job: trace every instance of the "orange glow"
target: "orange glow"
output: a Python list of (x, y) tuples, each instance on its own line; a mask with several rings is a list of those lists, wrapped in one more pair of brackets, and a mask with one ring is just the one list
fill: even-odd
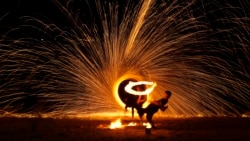
[[(138, 126), (139, 124), (136, 123), (136, 122), (131, 122), (126, 125), (126, 126)], [(149, 123), (145, 122), (142, 123), (142, 126), (146, 126), (147, 127), (147, 126), (152, 126)], [(149, 124), (149, 125), (148, 125)]]
[[(154, 82), (144, 81), (140, 81), (136, 82), (130, 81), (129, 84), (126, 85), (125, 90), (126, 91), (131, 94), (136, 95), (147, 95), (151, 93), (154, 89), (156, 85), (156, 83)], [(132, 89), (135, 85), (136, 86), (139, 85), (150, 85), (152, 86), (148, 88), (144, 91), (136, 91)]]
[(131, 122), (126, 126), (136, 126), (137, 124), (138, 123), (132, 122)]
[(111, 123), (109, 127), (111, 129), (123, 128), (123, 126), (120, 119), (115, 120), (117, 121), (111, 122)]
[[(110, 129), (120, 129), (126, 127), (142, 126), (145, 126), (147, 128), (151, 128), (151, 124), (147, 122), (143, 122), (142, 124), (139, 124), (135, 122), (131, 122), (127, 124), (124, 124), (122, 123), (120, 118), (112, 122), (111, 123), (108, 127)], [(100, 125), (99, 128), (105, 128), (105, 126), (104, 125)], [(107, 126), (106, 127), (107, 129)]]
[(153, 128), (152, 127), (150, 123), (146, 123), (146, 128), (151, 129), (149, 128)]
[(125, 105), (121, 100), (119, 97), (118, 92), (118, 88), (121, 82), (127, 79), (132, 78), (136, 79), (137, 80), (142, 80), (142, 78), (140, 76), (136, 75), (133, 74), (133, 73), (129, 73), (125, 75), (124, 75), (118, 79), (117, 80), (114, 84), (113, 87), (113, 94), (115, 98), (115, 99), (122, 108), (126, 107), (125, 106)]

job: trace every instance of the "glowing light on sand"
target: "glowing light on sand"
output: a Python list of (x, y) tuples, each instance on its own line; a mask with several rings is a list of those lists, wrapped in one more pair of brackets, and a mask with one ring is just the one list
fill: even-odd
[(127, 126), (137, 126), (137, 123), (135, 122), (130, 122), (130, 124), (129, 122)]
[(123, 128), (124, 127), (121, 122), (121, 119), (117, 119), (116, 121), (112, 122), (111, 123), (109, 127), (111, 129)]
[[(148, 126), (149, 123), (148, 122), (144, 122), (141, 124), (139, 124), (135, 122), (131, 122), (126, 125), (127, 126), (140, 126), (138, 125), (144, 126)], [(151, 126), (151, 125), (150, 124), (150, 126)]]
[(146, 128), (150, 129), (151, 127), (152, 129), (152, 125), (150, 123), (146, 123)]
[[(151, 124), (147, 122), (143, 122), (142, 124), (139, 124), (135, 122), (130, 122), (127, 124), (122, 123), (120, 118), (116, 119), (114, 122), (113, 120), (109, 126), (110, 129), (118, 129), (126, 127), (130, 127), (141, 126), (145, 126), (147, 128), (151, 128)], [(104, 125), (102, 125), (98, 127), (102, 128), (106, 128), (105, 127)]]
[[(151, 93), (154, 89), (156, 85), (156, 84), (155, 82), (141, 81), (136, 82), (130, 81), (125, 87), (125, 91), (126, 91), (131, 94), (136, 95), (147, 95)], [(134, 87), (138, 85), (150, 85), (152, 86), (143, 91), (138, 91), (131, 89)]]

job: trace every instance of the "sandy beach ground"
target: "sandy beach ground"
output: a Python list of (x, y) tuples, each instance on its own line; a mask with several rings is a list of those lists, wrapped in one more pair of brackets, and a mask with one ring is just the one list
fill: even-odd
[[(244, 141), (250, 141), (250, 117), (206, 117), (184, 118), (173, 118), (155, 119), (156, 129), (152, 129), (150, 134), (146, 134), (145, 130), (145, 126), (134, 126), (132, 127), (126, 126), (120, 129), (112, 129), (108, 128), (111, 122), (109, 119), (73, 119), (33, 118), (2, 118), (0, 120), (0, 141), (79, 141), (100, 140), (104, 141), (117, 140), (134, 140), (138, 141), (142, 140), (183, 141)], [(138, 120), (122, 119), (124, 125), (130, 122), (138, 122)]]

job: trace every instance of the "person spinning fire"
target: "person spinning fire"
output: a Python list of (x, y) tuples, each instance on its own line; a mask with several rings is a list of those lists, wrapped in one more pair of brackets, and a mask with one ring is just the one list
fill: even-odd
[(172, 94), (171, 91), (165, 91), (165, 94), (164, 92), (163, 97), (158, 100), (157, 100), (150, 102), (150, 104), (145, 108), (141, 108), (137, 109), (137, 111), (139, 115), (141, 120), (142, 120), (142, 118), (144, 114), (145, 113), (146, 113), (146, 117), (148, 122), (150, 123), (152, 128), (156, 128), (155, 127), (154, 123), (152, 119), (154, 114), (160, 109), (161, 111), (165, 111), (168, 107), (166, 104), (168, 103), (168, 101)]

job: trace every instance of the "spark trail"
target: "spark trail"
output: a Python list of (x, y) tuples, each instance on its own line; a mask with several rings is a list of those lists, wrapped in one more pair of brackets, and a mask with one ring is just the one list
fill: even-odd
[(81, 2), (89, 5), (90, 13), (93, 19), (85, 23), (78, 11), (73, 8), (78, 1), (60, 2), (55, 0), (55, 2), (72, 24), (72, 28), (68, 27), (64, 29), (57, 25), (32, 17), (22, 17), (25, 24), (19, 26), (11, 30), (2, 36), (0, 43), (0, 59), (1, 63), (0, 70), (0, 106), (3, 111), (20, 114), (25, 113), (40, 113), (44, 114), (77, 115), (81, 114), (86, 115), (97, 113), (110, 113), (123, 112), (124, 107), (117, 96), (117, 90), (120, 83), (124, 80), (132, 78), (137, 80), (157, 82), (157, 86), (150, 95), (152, 99), (157, 98), (166, 90), (172, 91), (173, 95), (169, 103), (169, 109), (163, 114), (173, 116), (183, 115), (187, 116), (206, 115), (239, 115), (250, 109), (250, 85), (249, 64), (250, 60), (249, 37), (249, 12), (242, 10), (241, 6), (250, 4), (246, 2), (239, 6), (226, 5), (212, 1), (208, 3), (191, 0), (184, 2), (177, 1), (167, 2), (150, 0), (140, 1), (129, 1), (121, 3), (114, 1), (105, 2), (97, 1), (93, 3), (89, 1)]

